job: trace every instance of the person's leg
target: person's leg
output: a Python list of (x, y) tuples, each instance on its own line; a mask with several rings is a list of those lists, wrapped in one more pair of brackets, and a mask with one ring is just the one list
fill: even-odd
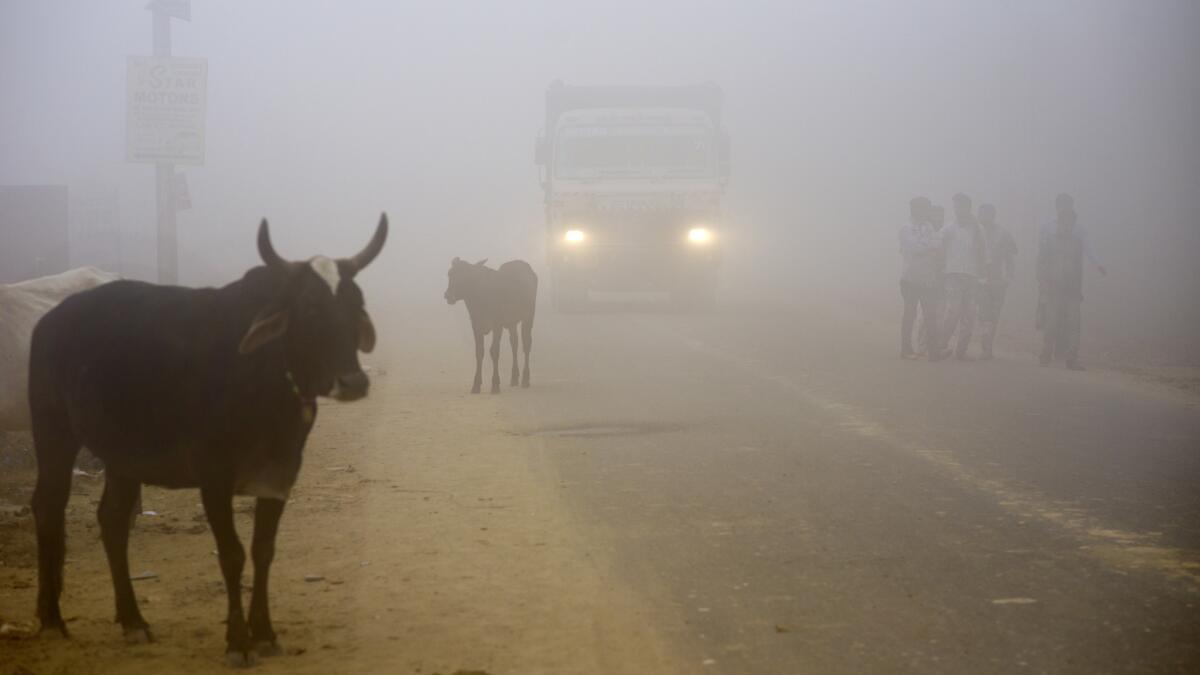
[(940, 335), (941, 339), (938, 343), (939, 353), (949, 348), (949, 343), (962, 317), (965, 289), (964, 276), (955, 274), (946, 276), (945, 283), (945, 316), (941, 326)]
[(940, 337), (940, 329), (943, 321), (945, 310), (945, 296), (944, 285), (939, 284), (930, 289), (930, 302), (929, 311), (922, 307), (922, 317), (918, 340), (919, 353), (935, 359), (939, 354), (940, 340), (936, 338), (931, 340), (929, 336), (933, 334)]
[(901, 358), (908, 358), (914, 356), (911, 338), (918, 302), (918, 289), (908, 282), (900, 281), (900, 288), (903, 304), (903, 310), (901, 332)]
[(1059, 332), (1058, 309), (1060, 303), (1055, 300), (1051, 294), (1043, 299), (1043, 321), (1042, 325), (1043, 337), (1042, 349), (1039, 358), (1040, 364), (1044, 366), (1049, 365), (1052, 360)]
[[(938, 291), (933, 288), (924, 288), (918, 298), (922, 315), (927, 318), (936, 317), (937, 313), (936, 304), (937, 306)], [(926, 330), (926, 345), (938, 344), (938, 321), (923, 321), (922, 325)], [(937, 349), (929, 349), (927, 353), (931, 361), (940, 360)]]
[(966, 359), (969, 346), (973, 331), (977, 311), (976, 304), (976, 298), (978, 286), (978, 281), (970, 277), (964, 277), (959, 325), (958, 326), (957, 346), (955, 352), (956, 357), (960, 359)]
[(1061, 320), (1062, 324), (1061, 333), (1061, 347), (1068, 368), (1074, 370), (1084, 370), (1078, 361), (1078, 353), (1081, 328), (1081, 300), (1070, 300), (1062, 303)]
[(982, 295), (979, 301), (979, 307), (982, 353), (982, 358), (989, 359), (993, 357), (993, 345), (998, 326), (998, 319), (1000, 308), (1004, 301), (1005, 289), (1003, 285), (996, 283), (988, 283), (983, 286)]

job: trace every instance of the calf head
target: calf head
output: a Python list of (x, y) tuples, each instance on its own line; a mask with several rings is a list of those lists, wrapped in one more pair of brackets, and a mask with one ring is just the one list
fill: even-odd
[(263, 219), (258, 232), (258, 252), (271, 274), (276, 275), (282, 289), (278, 298), (255, 317), (240, 343), (239, 353), (248, 354), (271, 342), (282, 341), (291, 379), (303, 397), (327, 396), (341, 400), (354, 400), (367, 395), (369, 380), (359, 364), (357, 351), (372, 352), (376, 337), (374, 327), (365, 309), (362, 291), (354, 280), (355, 275), (369, 264), (383, 248), (388, 229), (387, 215), (383, 214), (371, 240), (363, 250), (353, 257), (340, 259), (317, 256), (305, 262), (287, 261), (278, 255), (271, 244), (267, 221)]
[(448, 304), (453, 305), (459, 300), (473, 295), (478, 286), (482, 282), (483, 272), (486, 268), (486, 258), (476, 263), (472, 264), (455, 257), (448, 272), (448, 287), (444, 294), (444, 298)]

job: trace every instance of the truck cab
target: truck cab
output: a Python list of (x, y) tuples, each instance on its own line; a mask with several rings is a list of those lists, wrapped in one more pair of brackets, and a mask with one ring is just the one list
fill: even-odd
[(721, 124), (721, 90), (714, 85), (675, 87), (574, 87), (555, 82), (547, 91), (545, 132), (538, 139), (536, 157), (545, 198), (547, 255), (555, 307), (567, 311), (587, 304), (589, 291), (627, 292), (656, 291), (669, 293), (677, 304), (698, 308), (714, 304), (722, 238), (721, 198), (729, 175), (729, 145)]

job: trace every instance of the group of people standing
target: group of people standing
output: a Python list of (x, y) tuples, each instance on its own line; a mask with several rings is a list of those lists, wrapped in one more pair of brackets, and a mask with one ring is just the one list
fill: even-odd
[[(901, 330), (901, 358), (910, 359), (925, 357), (936, 362), (953, 356), (959, 360), (973, 360), (968, 352), (976, 321), (980, 322), (982, 359), (993, 359), (993, 346), (1008, 287), (1014, 278), (1017, 247), (1012, 235), (997, 222), (997, 210), (992, 204), (981, 204), (976, 215), (970, 197), (960, 193), (953, 196), (953, 222), (946, 226), (944, 209), (923, 196), (910, 200), (910, 221), (899, 230), (902, 271), (900, 287), (904, 305)], [(1083, 370), (1078, 358), (1083, 267), (1085, 257), (1104, 275), (1107, 270), (1095, 261), (1085, 230), (1078, 224), (1072, 196), (1061, 193), (1056, 200), (1056, 217), (1040, 227), (1036, 269), (1039, 291), (1037, 326), (1044, 334), (1040, 362), (1048, 366), (1056, 355), (1064, 359), (1069, 370)], [(914, 349), (913, 331), (918, 309), (922, 315), (918, 341)]]

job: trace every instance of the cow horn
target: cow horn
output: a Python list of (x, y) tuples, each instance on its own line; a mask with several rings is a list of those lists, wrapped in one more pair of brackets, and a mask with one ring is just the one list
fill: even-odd
[(260, 256), (264, 263), (270, 268), (282, 268), (286, 266), (286, 261), (276, 253), (270, 240), (269, 229), (267, 219), (263, 218), (260, 224), (257, 237), (257, 245)]
[(372, 238), (365, 248), (353, 257), (346, 260), (354, 273), (360, 271), (373, 261), (380, 252), (386, 240), (388, 229), (388, 219), (385, 211), (381, 216), (378, 226)]

